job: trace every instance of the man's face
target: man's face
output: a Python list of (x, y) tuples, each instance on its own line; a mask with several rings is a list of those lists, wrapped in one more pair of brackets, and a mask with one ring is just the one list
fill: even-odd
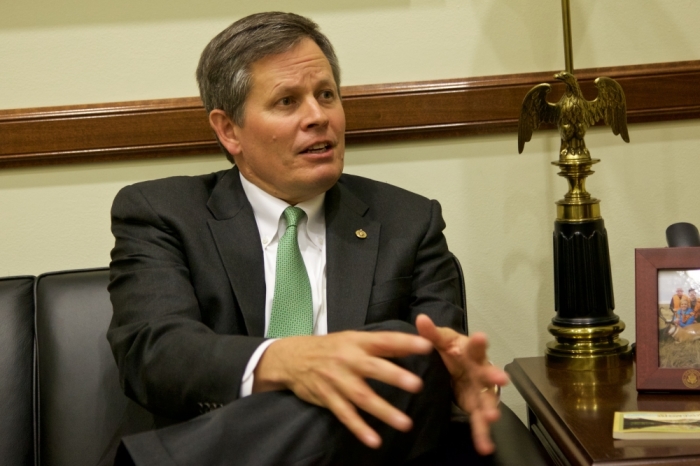
[(677, 294), (679, 297), (683, 295), (683, 290), (680, 288), (676, 290)]
[(243, 126), (232, 125), (237, 145), (229, 148), (243, 176), (270, 194), (294, 205), (324, 192), (334, 185), (342, 173), (344, 157), (345, 116), (330, 65), (320, 48), (310, 39), (304, 39), (295, 47), (284, 53), (263, 58), (251, 65), (252, 85), (245, 103)]
[(696, 292), (694, 291), (689, 291), (689, 295), (692, 299), (696, 299)]

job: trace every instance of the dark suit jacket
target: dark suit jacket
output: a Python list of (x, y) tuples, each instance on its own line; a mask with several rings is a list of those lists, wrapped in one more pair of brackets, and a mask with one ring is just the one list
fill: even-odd
[[(108, 337), (119, 367), (121, 381), (126, 394), (151, 411), (175, 419), (187, 419), (237, 399), (244, 369), (255, 348), (263, 341), (265, 285), (262, 247), (252, 209), (242, 189), (237, 168), (197, 177), (177, 177), (136, 184), (120, 190), (112, 207), (112, 230), (117, 242), (112, 252), (110, 293), (114, 311)], [(439, 325), (462, 329), (463, 312), (458, 306), (458, 277), (442, 232), (444, 225), (439, 204), (391, 185), (343, 174), (338, 183), (327, 192), (325, 202), (327, 254), (327, 314), (329, 332), (360, 328), (364, 325), (396, 318), (413, 323), (418, 313), (426, 313)], [(356, 236), (359, 228), (367, 233), (365, 240)]]

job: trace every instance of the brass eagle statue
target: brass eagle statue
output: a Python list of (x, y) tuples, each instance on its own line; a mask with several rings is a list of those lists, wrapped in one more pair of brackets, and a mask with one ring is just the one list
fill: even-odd
[(611, 127), (614, 134), (620, 135), (625, 142), (629, 142), (626, 118), (626, 103), (624, 93), (620, 85), (612, 79), (601, 76), (594, 81), (598, 91), (598, 97), (591, 102), (585, 99), (574, 75), (564, 71), (553, 76), (565, 84), (565, 92), (557, 104), (553, 104), (545, 100), (552, 87), (546, 83), (533, 87), (524, 98), (519, 119), (518, 140), (519, 154), (523, 151), (525, 143), (530, 141), (534, 130), (542, 123), (557, 124), (561, 138), (560, 160), (587, 158), (591, 155), (585, 145), (584, 139), (587, 129), (602, 119)]

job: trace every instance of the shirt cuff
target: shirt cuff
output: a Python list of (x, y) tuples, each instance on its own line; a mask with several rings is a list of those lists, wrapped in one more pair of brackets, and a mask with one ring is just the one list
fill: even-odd
[(258, 364), (260, 359), (269, 346), (278, 339), (268, 339), (258, 346), (250, 358), (246, 366), (242, 379), (242, 381), (239, 392), (239, 398), (247, 397), (252, 394), (254, 379), (254, 371)]

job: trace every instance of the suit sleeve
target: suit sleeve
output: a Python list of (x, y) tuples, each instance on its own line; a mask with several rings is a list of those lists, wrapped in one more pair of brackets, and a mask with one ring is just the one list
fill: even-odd
[(466, 333), (466, 311), (461, 308), (462, 283), (452, 254), (448, 249), (446, 240), (443, 233), (445, 226), (441, 211), (441, 205), (433, 199), (430, 203), (430, 213), (425, 232), (417, 248), (412, 283), (412, 293), (410, 309), (410, 322), (414, 323), (417, 316), (422, 313), (426, 314), (434, 321), (436, 325), (450, 327), (462, 333)]
[(191, 283), (187, 257), (176, 230), (157, 214), (136, 185), (125, 188), (117, 195), (112, 208), (112, 230), (115, 240), (111, 264), (109, 290), (114, 312), (107, 336), (118, 364), (121, 383), (126, 395), (156, 414), (176, 419), (187, 419), (234, 400), (238, 397), (243, 372), (250, 356), (264, 339), (245, 336), (217, 334), (204, 323), (195, 291)]

